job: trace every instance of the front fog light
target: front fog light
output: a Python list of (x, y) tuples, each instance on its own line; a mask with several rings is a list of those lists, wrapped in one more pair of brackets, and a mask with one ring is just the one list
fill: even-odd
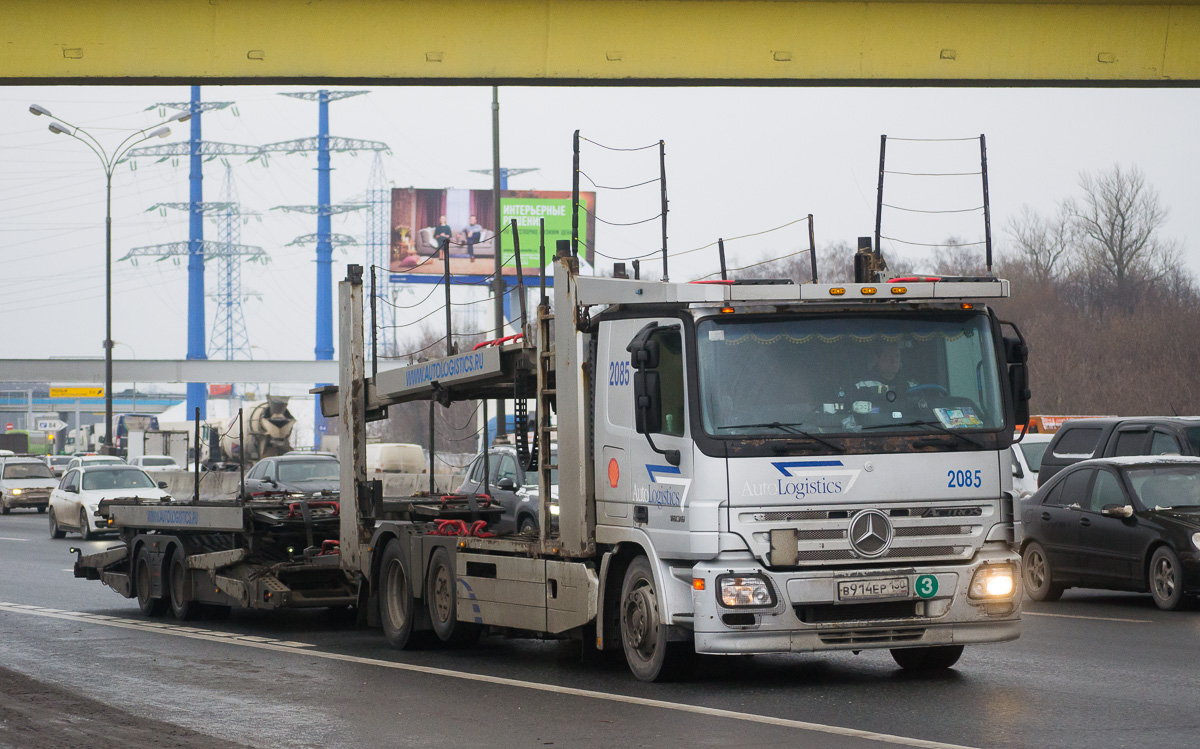
[(738, 607), (766, 607), (773, 606), (775, 602), (773, 590), (766, 579), (758, 576), (724, 576), (719, 579), (720, 599), (722, 605), (729, 608)]
[(1015, 587), (1015, 576), (1013, 566), (1005, 564), (983, 566), (975, 572), (969, 591), (969, 598), (974, 599), (987, 599), (1006, 598), (1013, 594)]
[(1194, 547), (1198, 550), (1200, 550), (1200, 532), (1192, 534), (1191, 539)]

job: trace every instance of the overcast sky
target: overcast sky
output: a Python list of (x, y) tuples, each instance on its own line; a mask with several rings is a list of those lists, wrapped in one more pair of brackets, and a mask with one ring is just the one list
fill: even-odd
[[(993, 233), (998, 250), (1006, 244), (1005, 224), (1025, 204), (1049, 213), (1059, 199), (1076, 194), (1079, 171), (1137, 165), (1172, 211), (1164, 234), (1181, 242), (1190, 267), (1200, 271), (1196, 125), (1200, 109), (1197, 90), (1067, 89), (573, 88), (501, 88), (502, 164), (540, 170), (511, 180), (512, 189), (570, 190), (572, 130), (613, 147), (635, 147), (666, 140), (671, 252), (776, 227), (813, 213), (818, 246), (873, 233), (880, 134), (889, 135), (888, 170), (975, 172), (979, 166), (978, 141), (927, 143), (894, 140), (987, 137)], [(186, 102), (191, 90), (181, 87), (0, 87), (0, 357), (101, 356), (104, 333), (104, 177), (98, 161), (80, 142), (47, 131), (48, 119), (27, 112), (35, 101), (113, 146), (132, 130), (153, 125), (175, 110), (145, 110), (158, 102)], [(316, 217), (270, 209), (316, 202), (316, 155), (273, 156), (267, 166), (231, 157), (241, 202), (261, 216), (242, 227), (241, 243), (265, 248), (271, 263), (247, 266), (243, 277), (246, 323), (255, 358), (312, 359), (314, 343), (315, 245), (285, 246), (296, 237), (316, 231)], [(392, 150), (383, 161), (392, 186), (490, 188), (491, 178), (469, 170), (491, 168), (491, 88), (381, 88), (331, 105), (331, 134), (386, 142)], [(186, 355), (187, 269), (170, 261), (114, 264), (114, 335), (116, 358), (182, 358)], [(188, 201), (188, 162), (156, 164), (148, 160), (118, 169), (113, 183), (114, 260), (133, 247), (187, 240), (187, 216), (183, 211), (147, 212), (154, 203)], [(205, 140), (255, 145), (316, 135), (317, 104), (278, 95), (315, 88), (247, 87), (202, 88), (204, 101), (234, 101), (237, 107), (203, 115)], [(970, 209), (982, 204), (979, 178), (895, 178), (886, 182), (885, 203), (924, 210)], [(953, 235), (972, 242), (983, 239), (981, 214), (909, 214), (884, 213), (883, 235), (931, 245)], [(633, 184), (658, 176), (657, 152), (609, 153), (587, 147), (580, 168), (602, 185)], [(800, 225), (727, 245), (731, 267), (807, 246), (807, 229)], [(598, 194), (599, 217), (629, 223), (658, 214), (657, 186)], [(630, 256), (658, 248), (660, 227), (653, 223), (636, 228), (597, 227), (597, 248), (609, 256)], [(373, 158), (369, 153), (334, 153), (333, 201), (363, 199)], [(364, 213), (334, 217), (333, 231), (358, 237), (360, 246), (335, 250), (334, 281), (344, 277), (346, 263), (364, 263)], [(672, 262), (672, 280), (689, 280), (717, 270), (715, 249)], [(205, 165), (205, 200), (219, 201), (225, 166), (218, 160)], [(884, 242), (884, 253), (923, 258), (918, 246)], [(190, 125), (183, 123), (166, 142), (187, 139)], [(401, 291), (400, 302), (410, 304), (427, 291)], [(214, 289), (216, 268), (209, 264), (207, 288)], [(215, 306), (209, 298), (205, 318), (210, 329)], [(216, 226), (206, 223), (206, 239), (217, 239)]]

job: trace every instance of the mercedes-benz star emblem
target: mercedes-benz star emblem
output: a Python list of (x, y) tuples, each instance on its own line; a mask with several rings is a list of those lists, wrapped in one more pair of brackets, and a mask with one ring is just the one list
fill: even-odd
[(868, 509), (857, 513), (851, 520), (848, 531), (848, 537), (853, 550), (862, 557), (871, 558), (877, 557), (885, 553), (890, 546), (893, 536), (893, 527), (888, 517), (883, 512), (873, 509)]

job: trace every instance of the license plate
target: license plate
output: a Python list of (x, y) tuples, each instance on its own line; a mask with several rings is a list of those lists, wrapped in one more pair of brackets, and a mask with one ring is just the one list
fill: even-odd
[(874, 579), (847, 581), (838, 581), (838, 601), (871, 600), (875, 599), (906, 598), (910, 596), (910, 587), (908, 578), (889, 578), (885, 579)]

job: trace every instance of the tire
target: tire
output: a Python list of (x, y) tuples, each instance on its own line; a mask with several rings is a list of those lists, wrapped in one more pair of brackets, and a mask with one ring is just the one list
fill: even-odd
[(628, 666), (638, 680), (649, 682), (667, 681), (682, 677), (694, 654), (694, 647), (689, 643), (668, 642), (668, 627), (662, 622), (652, 568), (647, 558), (643, 555), (634, 559), (626, 571), (621, 591), (619, 617), (621, 640)]
[(82, 540), (87, 541), (94, 540), (96, 534), (91, 531), (86, 515), (86, 510), (81, 507), (79, 518), (79, 532)]
[(530, 516), (526, 515), (521, 518), (518, 527), (518, 534), (524, 534), (529, 531), (533, 531), (536, 532), (537, 528), (537, 522)]
[(67, 533), (59, 527), (55, 512), (51, 509), (48, 516), (49, 528), (49, 534), (52, 539), (63, 539)]
[(194, 594), (189, 570), (186, 565), (186, 556), (181, 550), (177, 550), (172, 556), (169, 564), (168, 593), (169, 606), (173, 617), (181, 622), (197, 618), (201, 605), (194, 600)]
[(387, 640), (395, 649), (407, 649), (412, 638), (416, 608), (409, 572), (405, 563), (402, 546), (398, 540), (392, 539), (386, 547), (380, 565), (379, 617)]
[(896, 663), (904, 670), (916, 672), (930, 672), (948, 669), (955, 665), (963, 653), (964, 646), (939, 646), (891, 649), (891, 654)]
[(145, 617), (159, 617), (165, 613), (168, 602), (162, 598), (152, 598), (152, 572), (149, 552), (143, 547), (138, 553), (134, 567), (134, 584), (140, 610)]
[(1176, 610), (1183, 607), (1185, 602), (1182, 568), (1177, 556), (1169, 547), (1159, 546), (1152, 555), (1148, 571), (1147, 583), (1155, 603), (1161, 610)]
[(456, 600), (457, 596), (455, 575), (450, 563), (450, 555), (444, 547), (438, 547), (433, 551), (426, 577), (425, 598), (433, 630), (439, 639), (444, 642), (450, 642), (454, 637), (457, 623)]
[(1026, 592), (1032, 600), (1042, 602), (1052, 602), (1060, 599), (1064, 590), (1064, 585), (1053, 583), (1053, 574), (1044, 548), (1036, 542), (1030, 542), (1022, 553), (1022, 577)]

